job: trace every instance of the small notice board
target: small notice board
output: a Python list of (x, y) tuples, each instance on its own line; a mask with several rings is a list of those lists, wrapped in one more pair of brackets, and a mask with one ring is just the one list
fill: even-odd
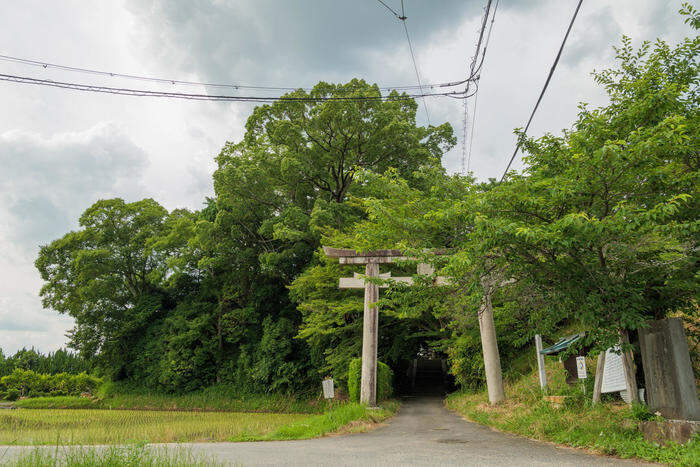
[(579, 357), (576, 357), (577, 371), (578, 377), (580, 379), (586, 379), (587, 377), (587, 373), (585, 357), (581, 356), (577, 356)]

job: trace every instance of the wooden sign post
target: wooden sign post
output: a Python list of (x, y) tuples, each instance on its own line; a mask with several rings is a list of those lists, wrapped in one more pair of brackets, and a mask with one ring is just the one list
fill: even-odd
[[(352, 250), (323, 247), (326, 256), (338, 258), (340, 265), (365, 265), (365, 277), (356, 274), (351, 278), (339, 278), (339, 289), (364, 289), (363, 338), (360, 401), (370, 407), (376, 406), (376, 382), (378, 331), (378, 312), (376, 304), (379, 298), (379, 285), (364, 279), (371, 278), (390, 279), (395, 282), (401, 282), (409, 285), (413, 284), (413, 277), (391, 277), (391, 273), (379, 274), (379, 264), (389, 264), (399, 260), (408, 260), (412, 258), (405, 257), (400, 250), (378, 250), (362, 253)], [(418, 269), (419, 274), (432, 274), (434, 271), (430, 265), (419, 264)], [(434, 285), (441, 285), (446, 283), (445, 278), (438, 277)], [(387, 288), (388, 284), (380, 287)]]

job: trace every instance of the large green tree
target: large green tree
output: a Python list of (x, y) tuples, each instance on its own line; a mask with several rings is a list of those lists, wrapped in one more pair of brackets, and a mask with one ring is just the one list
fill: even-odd
[(150, 199), (129, 204), (119, 200), (99, 201), (81, 217), (81, 228), (42, 248), (37, 264), (46, 283), (42, 291), (45, 305), (76, 318), (76, 326), (71, 335), (71, 345), (97, 360), (113, 377), (133, 379), (147, 385), (182, 391), (218, 382), (235, 384), (241, 390), (254, 391), (307, 389), (309, 378), (315, 377), (322, 358), (305, 340), (295, 339), (302, 318), (286, 287), (312, 264), (323, 232), (354, 224), (366, 214), (351, 201), (369, 189), (357, 177), (361, 171), (384, 172), (391, 168), (415, 184), (412, 174), (421, 167), (439, 168), (441, 155), (455, 143), (450, 125), (423, 127), (416, 125), (416, 102), (394, 93), (381, 99), (379, 88), (359, 80), (337, 85), (320, 83), (309, 92), (299, 90), (274, 104), (257, 107), (248, 120), (243, 140), (225, 145), (218, 157), (214, 180), (215, 196), (198, 212), (179, 210), (169, 213)]
[(489, 191), (483, 202), (476, 233), (483, 239), (477, 253), (489, 256), (513, 277), (528, 280), (547, 293), (551, 301), (546, 306), (557, 316), (562, 301), (573, 307), (570, 312), (590, 331), (590, 338), (603, 347), (616, 343), (621, 331), (639, 329), (650, 319), (665, 317), (669, 312), (688, 306), (697, 298), (698, 244), (700, 201), (700, 116), (698, 112), (698, 56), (700, 40), (696, 35), (673, 47), (660, 40), (653, 45), (645, 42), (636, 51), (627, 37), (617, 49), (618, 66), (594, 74), (594, 79), (605, 87), (611, 104), (592, 110), (582, 104), (575, 126), (561, 136), (548, 135), (524, 141), (526, 169), (522, 175), (511, 173), (505, 183)]
[(98, 201), (80, 216), (80, 228), (41, 248), (36, 264), (45, 283), (41, 290), (43, 305), (74, 318), (77, 325), (70, 333), (70, 346), (89, 357), (97, 357), (109, 372), (116, 375), (128, 373), (129, 364), (138, 351), (136, 344), (155, 316), (162, 312), (164, 295), (161, 285), (156, 279), (165, 262), (164, 256), (147, 248), (148, 240), (162, 232), (168, 212), (151, 199), (127, 204), (120, 199)]

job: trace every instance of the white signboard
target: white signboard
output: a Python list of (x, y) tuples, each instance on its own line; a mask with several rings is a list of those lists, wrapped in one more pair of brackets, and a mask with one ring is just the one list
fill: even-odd
[(335, 398), (334, 397), (334, 383), (333, 379), (329, 378), (322, 381), (322, 385), (324, 398), (329, 399)]
[(602, 379), (601, 393), (611, 393), (626, 390), (626, 384), (621, 354), (614, 352), (619, 351), (619, 347), (606, 349), (605, 361)]
[(585, 357), (581, 356), (577, 356), (579, 357), (576, 357), (577, 368), (578, 378), (581, 379), (585, 379), (587, 378), (587, 374)]

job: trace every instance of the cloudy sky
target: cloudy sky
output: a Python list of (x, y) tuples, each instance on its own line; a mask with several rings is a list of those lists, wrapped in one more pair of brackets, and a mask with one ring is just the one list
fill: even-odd
[[(0, 347), (6, 354), (25, 346), (48, 352), (64, 345), (72, 319), (42, 308), (37, 295), (42, 282), (33, 265), (38, 248), (77, 226), (78, 215), (98, 198), (121, 197), (131, 201), (151, 196), (169, 209), (178, 207), (199, 208), (205, 196), (212, 194), (213, 159), (226, 140), (240, 140), (250, 104), (182, 101), (97, 94), (0, 82)], [(86, 68), (183, 80), (274, 86), (311, 86), (319, 81), (341, 82), (357, 77), (386, 86), (415, 84), (415, 76), (402, 26), (377, 0), (221, 0), (31, 1), (3, 3), (0, 21), (0, 54)], [(470, 168), (479, 179), (500, 176), (514, 145), (513, 129), (524, 124), (542, 86), (577, 0), (501, 0), (481, 80)], [(589, 73), (613, 63), (612, 47), (624, 33), (636, 40), (660, 37), (677, 42), (687, 31), (677, 13), (680, 0), (585, 0), (552, 83), (529, 133), (558, 132), (572, 123), (580, 100), (596, 105), (606, 102)], [(407, 23), (424, 83), (457, 80), (464, 76), (476, 41), (484, 0), (405, 0)], [(203, 88), (154, 85), (32, 67), (0, 61), (0, 73), (96, 84), (203, 93)], [(431, 123), (450, 122), (461, 136), (462, 103), (445, 97), (427, 100)], [(450, 171), (460, 170), (460, 145), (443, 159)], [(384, 0), (391, 8), (400, 9), (400, 0)], [(421, 105), (418, 118), (423, 124), (427, 118)]]

